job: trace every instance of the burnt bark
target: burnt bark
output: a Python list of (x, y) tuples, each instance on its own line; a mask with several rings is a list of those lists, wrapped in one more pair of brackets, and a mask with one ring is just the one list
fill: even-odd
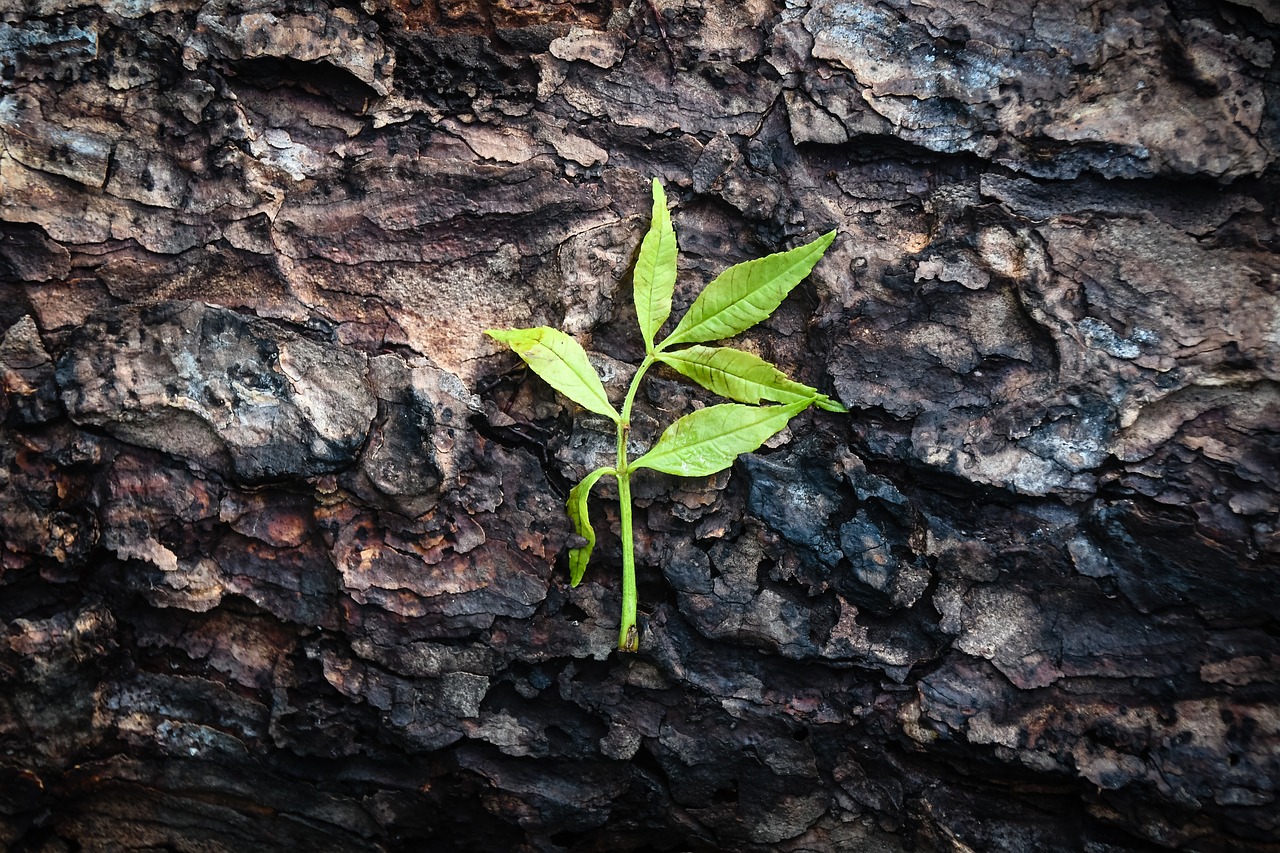
[[(0, 848), (11, 850), (607, 850), (1272, 851), (1280, 849), (1280, 645), (1277, 641), (1280, 263), (1277, 259), (1280, 15), (1267, 0), (996, 4), (842, 0), (483, 0), (27, 2), (2, 6), (0, 48)], [(584, 584), (568, 589), (566, 488), (612, 452), (612, 426), (573, 409), (480, 334), (487, 327), (548, 324), (576, 334), (618, 393), (639, 356), (628, 279), (655, 174), (665, 181), (682, 250), (677, 313), (719, 269), (838, 228), (839, 238), (809, 280), (743, 343), (846, 404), (850, 415), (808, 412), (767, 448), (711, 479), (636, 479), (642, 636), (638, 655), (613, 653), (619, 603), (617, 509), (606, 491), (593, 505), (602, 539)], [(636, 405), (640, 441), (705, 399), (674, 376), (657, 373)]]

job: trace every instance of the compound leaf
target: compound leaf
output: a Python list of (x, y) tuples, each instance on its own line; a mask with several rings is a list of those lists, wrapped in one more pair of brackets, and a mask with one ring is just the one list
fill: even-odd
[(657, 178), (652, 181), (653, 201), (651, 226), (643, 240), (633, 276), (634, 286), (634, 299), (638, 321), (647, 352), (652, 352), (655, 335), (669, 317), (676, 277), (677, 243), (663, 189)]
[(773, 365), (753, 354), (729, 347), (710, 347), (694, 345), (683, 349), (658, 354), (658, 359), (710, 391), (741, 403), (756, 404), (766, 401), (786, 404), (805, 400), (829, 411), (842, 412), (847, 411), (843, 406), (811, 387), (790, 379)]
[(813, 401), (806, 399), (788, 405), (763, 407), (731, 403), (710, 406), (680, 418), (668, 427), (651, 450), (631, 464), (630, 468), (647, 468), (682, 476), (708, 476), (731, 466), (738, 455), (755, 450), (765, 441), (783, 429), (794, 416), (805, 409)]
[(663, 350), (673, 345), (721, 340), (739, 334), (772, 314), (795, 286), (806, 277), (834, 239), (836, 232), (831, 231), (810, 243), (792, 250), (735, 265), (724, 271), (702, 291), (673, 331), (656, 349)]
[(577, 534), (587, 540), (585, 545), (570, 549), (569, 553), (570, 585), (576, 587), (582, 579), (597, 538), (588, 516), (588, 497), (593, 486), (603, 475), (610, 474), (617, 475), (613, 468), (603, 467), (590, 472), (575, 486), (571, 489), (567, 502), (567, 512)]
[(585, 408), (619, 422), (621, 417), (609, 401), (601, 381), (589, 361), (583, 348), (569, 335), (548, 327), (537, 327), (528, 329), (486, 330), (487, 335), (510, 346), (532, 369), (556, 390)]

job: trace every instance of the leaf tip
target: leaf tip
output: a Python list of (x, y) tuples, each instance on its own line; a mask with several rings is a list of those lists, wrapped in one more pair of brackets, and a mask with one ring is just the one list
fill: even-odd
[(667, 210), (667, 198), (664, 189), (658, 177), (653, 177), (651, 184), (653, 203), (653, 214), (655, 219), (660, 216), (665, 220), (669, 218)]
[(518, 329), (485, 329), (484, 334), (498, 341), (509, 344), (516, 339), (517, 335), (524, 330)]

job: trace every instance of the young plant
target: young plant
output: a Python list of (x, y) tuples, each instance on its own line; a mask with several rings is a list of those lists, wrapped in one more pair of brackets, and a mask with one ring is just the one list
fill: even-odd
[[(630, 480), (633, 473), (644, 468), (689, 477), (708, 476), (730, 467), (739, 454), (754, 451), (811, 404), (836, 413), (847, 410), (812, 387), (793, 381), (767, 361), (740, 349), (702, 345), (738, 335), (771, 315), (789, 293), (813, 268), (836, 236), (834, 230), (801, 247), (730, 267), (704, 288), (672, 332), (655, 345), (656, 335), (669, 318), (677, 271), (677, 244), (662, 185), (654, 178), (651, 227), (644, 237), (634, 271), (634, 302), (646, 354), (633, 377), (620, 411), (613, 406), (581, 346), (565, 333), (548, 327), (486, 331), (489, 336), (506, 344), (555, 389), (583, 407), (612, 420), (617, 428), (616, 464), (591, 471), (570, 491), (566, 509), (575, 529), (586, 543), (569, 552), (570, 583), (579, 585), (597, 538), (588, 516), (588, 495), (603, 475), (616, 477), (619, 492), (623, 567), (623, 597), (618, 649), (629, 652), (638, 650), (637, 607)], [(681, 417), (670, 425), (647, 453), (630, 460), (627, 447), (633, 403), (644, 374), (656, 363), (663, 363), (707, 389), (736, 402), (710, 406)]]

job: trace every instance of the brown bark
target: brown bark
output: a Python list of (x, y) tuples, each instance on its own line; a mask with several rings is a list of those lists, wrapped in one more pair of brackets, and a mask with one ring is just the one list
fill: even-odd
[[(1264, 851), (1280, 849), (1280, 647), (1277, 632), (1280, 263), (1277, 259), (1280, 17), (1266, 1), (1047, 3), (665, 0), (631, 2), (174, 0), (161, 4), (30, 0), (0, 20), (0, 849), (15, 850), (617, 850)], [(639, 356), (628, 279), (655, 174), (666, 183), (682, 251), (677, 313), (719, 269), (837, 227), (841, 235), (809, 281), (743, 343), (841, 400), (852, 414), (806, 413), (772, 445), (712, 479), (637, 478), (642, 637), (639, 655), (613, 654), (619, 596), (616, 504), (596, 501), (602, 543), (581, 587), (566, 586), (566, 487), (610, 455), (612, 429), (566, 404), (480, 334), (485, 327), (548, 324), (573, 332), (596, 356), (616, 396)], [(661, 373), (637, 402), (636, 436), (645, 441), (704, 397)]]

